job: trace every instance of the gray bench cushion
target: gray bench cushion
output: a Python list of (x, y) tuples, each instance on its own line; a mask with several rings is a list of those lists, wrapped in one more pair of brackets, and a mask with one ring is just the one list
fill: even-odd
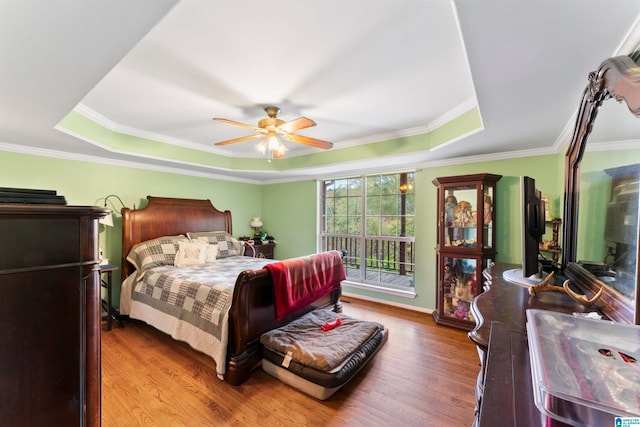
[[(263, 334), (260, 341), (263, 345), (263, 370), (291, 385), (320, 399), (327, 398), (354, 376), (370, 359), (386, 341), (387, 333), (383, 325), (376, 322), (361, 321), (342, 314), (335, 313), (328, 310), (320, 309), (312, 312), (282, 327)], [(333, 322), (340, 317), (341, 324), (333, 329), (325, 331), (320, 328), (328, 322)], [(311, 392), (303, 388), (306, 379), (315, 390)]]

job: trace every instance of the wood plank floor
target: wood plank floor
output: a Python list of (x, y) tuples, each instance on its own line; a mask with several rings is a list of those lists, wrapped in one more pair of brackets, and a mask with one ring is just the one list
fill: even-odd
[(161, 426), (470, 426), (473, 419), (476, 379), (479, 367), (476, 349), (464, 332), (436, 325), (430, 315), (344, 297), (344, 313), (355, 318), (382, 322), (389, 331), (389, 340), (374, 358), (354, 379), (326, 401), (315, 400), (281, 383), (258, 368), (244, 385), (236, 387), (216, 379), (214, 360), (140, 322), (126, 320), (126, 326), (102, 333), (102, 425), (106, 427)]

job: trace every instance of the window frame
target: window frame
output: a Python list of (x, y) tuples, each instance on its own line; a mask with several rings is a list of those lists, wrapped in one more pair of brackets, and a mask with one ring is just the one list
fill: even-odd
[[(415, 225), (416, 221), (415, 202), (415, 190), (416, 170), (407, 171), (360, 175), (330, 179), (318, 180), (318, 250), (347, 249), (345, 268), (347, 272), (347, 284), (356, 287), (415, 297)], [(336, 206), (335, 200), (346, 198), (345, 205), (349, 206), (349, 198), (360, 198), (359, 221), (360, 225), (358, 233), (353, 233), (349, 225), (350, 208), (342, 216), (333, 210), (332, 218), (346, 218), (346, 229), (338, 230), (334, 220), (333, 227), (324, 227), (328, 220), (327, 183), (331, 181), (337, 182), (347, 180), (347, 190), (345, 195), (337, 197), (334, 192), (332, 206)], [(396, 199), (395, 213), (391, 215), (384, 211), (381, 203), (377, 215), (371, 215), (367, 202), (372, 196), (369, 190), (370, 180), (387, 176), (395, 176), (396, 192), (384, 193), (384, 187), (380, 187), (380, 192), (372, 195), (382, 198), (392, 196)], [(394, 234), (383, 234), (381, 222), (389, 219), (396, 226)], [(367, 228), (367, 219), (378, 219), (378, 233), (373, 235)], [(359, 193), (350, 195), (350, 185), (348, 180), (359, 180)], [(383, 247), (381, 255), (379, 247), (385, 245), (394, 247), (385, 253)], [(407, 196), (409, 196), (411, 211), (407, 212)], [(396, 277), (395, 281), (390, 282), (382, 278)], [(410, 230), (406, 228), (407, 218), (411, 224)], [(378, 252), (372, 256), (372, 250), (374, 246)], [(358, 277), (353, 276), (354, 270), (358, 272)], [(357, 241), (354, 250), (352, 241)], [(353, 270), (353, 263), (359, 266)], [(388, 268), (392, 262), (394, 267)], [(399, 188), (404, 184), (404, 190)], [(401, 228), (398, 232), (398, 222)]]

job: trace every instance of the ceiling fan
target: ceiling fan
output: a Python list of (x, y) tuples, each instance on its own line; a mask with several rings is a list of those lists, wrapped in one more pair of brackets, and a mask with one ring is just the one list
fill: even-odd
[(269, 117), (260, 120), (257, 126), (247, 124), (223, 118), (214, 118), (213, 120), (220, 122), (254, 130), (258, 134), (222, 141), (214, 145), (221, 146), (228, 145), (264, 137), (265, 139), (256, 147), (263, 153), (267, 151), (275, 158), (283, 157), (287, 149), (276, 137), (280, 137), (285, 140), (310, 146), (322, 149), (332, 149), (333, 143), (306, 136), (296, 134), (291, 132), (293, 132), (317, 125), (313, 120), (305, 117), (301, 117), (288, 122), (282, 120), (277, 118), (280, 108), (273, 106), (268, 106), (263, 108)]

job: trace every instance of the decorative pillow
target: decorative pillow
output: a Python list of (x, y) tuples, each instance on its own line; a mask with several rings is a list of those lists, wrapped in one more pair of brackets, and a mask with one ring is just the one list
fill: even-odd
[(206, 258), (205, 263), (209, 264), (215, 261), (217, 257), (219, 246), (217, 245), (207, 244), (205, 245), (206, 249)]
[(217, 258), (223, 258), (231, 256), (243, 255), (243, 247), (241, 243), (227, 232), (223, 231), (210, 231), (208, 232), (188, 232), (187, 235), (192, 242), (203, 242), (218, 246)]
[(178, 242), (179, 248), (175, 258), (174, 265), (178, 267), (194, 266), (199, 265), (204, 265), (207, 258), (207, 243), (202, 243), (185, 241)]
[(179, 247), (178, 245), (180, 241), (185, 242), (189, 242), (186, 236), (182, 235), (176, 236), (165, 236), (139, 243), (133, 246), (127, 256), (127, 260), (132, 263), (137, 270), (141, 272), (156, 266), (167, 265), (174, 265), (175, 257)]

